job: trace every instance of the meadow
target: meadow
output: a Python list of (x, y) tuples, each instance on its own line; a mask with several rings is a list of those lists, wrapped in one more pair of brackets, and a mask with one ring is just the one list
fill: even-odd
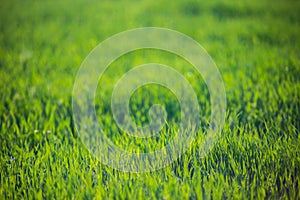
[[(0, 165), (0, 199), (228, 199), (300, 199), (300, 113), (300, 2), (292, 0), (284, 1), (255, 0), (251, 1), (201, 1), (193, 0), (181, 1), (119, 0), (59, 1), (1, 0), (0, 5)], [(209, 123), (210, 113), (209, 93), (201, 77), (189, 63), (170, 53), (151, 49), (137, 50), (121, 57), (112, 63), (99, 82), (95, 100), (98, 120), (107, 136), (117, 145), (129, 151), (143, 152), (152, 151), (167, 144), (175, 133), (180, 119), (180, 110), (178, 102), (172, 93), (165, 88), (153, 84), (138, 89), (131, 98), (130, 105), (132, 117), (137, 124), (143, 125), (149, 123), (148, 109), (151, 105), (159, 103), (164, 105), (168, 114), (168, 125), (164, 127), (159, 136), (145, 140), (130, 137), (118, 129), (111, 114), (110, 99), (114, 84), (127, 71), (140, 64), (154, 62), (167, 64), (177, 70), (188, 80), (195, 91), (202, 109), (197, 136), (188, 150), (169, 166), (152, 172), (132, 173), (119, 171), (103, 164), (91, 155), (80, 139), (74, 124), (72, 110), (72, 91), (77, 72), (84, 59), (96, 45), (113, 35), (126, 30), (141, 27), (162, 27), (179, 31), (191, 37), (204, 47), (218, 66), (225, 84), (227, 104), (225, 125), (215, 145), (206, 156), (200, 157), (199, 151)]]

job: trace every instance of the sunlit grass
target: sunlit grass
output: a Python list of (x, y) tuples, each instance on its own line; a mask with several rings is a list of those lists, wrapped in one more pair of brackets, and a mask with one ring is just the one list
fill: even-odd
[[(75, 198), (153, 199), (250, 198), (279, 197), (295, 199), (299, 198), (300, 162), (300, 114), (300, 81), (300, 40), (299, 36), (300, 28), (299, 1), (264, 1), (200, 2), (194, 1), (162, 1), (62, 1), (8, 1), (0, 3), (0, 122), (0, 199), (39, 198)], [(99, 84), (97, 92), (97, 117), (107, 134), (118, 145), (135, 151), (139, 148), (144, 151), (161, 147), (168, 142), (179, 119), (179, 106), (176, 98), (164, 88), (149, 86), (138, 90), (131, 99), (132, 118), (140, 125), (148, 122), (147, 109), (154, 103), (165, 103), (168, 113), (168, 126), (164, 127), (160, 137), (152, 140), (133, 139), (119, 131), (111, 115), (109, 100), (113, 85), (124, 72), (137, 65), (149, 62), (161, 62), (172, 66), (187, 78), (196, 92), (201, 107), (205, 108), (200, 116), (201, 126), (194, 141), (189, 150), (171, 165), (158, 171), (137, 174), (119, 172), (103, 165), (89, 153), (80, 140), (74, 126), (72, 118), (72, 87), (81, 62), (96, 45), (113, 34), (129, 29), (143, 26), (153, 26), (164, 27), (183, 32), (199, 42), (213, 58), (222, 74), (226, 88), (227, 100), (227, 110), (226, 121), (222, 134), (211, 152), (204, 158), (200, 157), (199, 152), (210, 116), (208, 91), (200, 76), (184, 61), (165, 52), (147, 50), (134, 52), (115, 61), (111, 66)]]

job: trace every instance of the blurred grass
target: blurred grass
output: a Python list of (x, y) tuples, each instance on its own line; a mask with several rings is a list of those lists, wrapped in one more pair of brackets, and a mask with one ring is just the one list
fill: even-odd
[[(82, 1), (2, 1), (0, 5), (0, 148), (1, 155), (0, 168), (0, 194), (3, 199), (36, 198), (96, 198), (133, 199), (156, 198), (160, 199), (243, 198), (299, 198), (300, 138), (299, 134), (300, 122), (299, 108), (300, 74), (299, 36), (300, 26), (300, 1), (213, 1), (205, 2), (193, 0), (185, 1)], [(96, 45), (110, 36), (125, 30), (145, 26), (153, 26), (169, 28), (185, 33), (200, 43), (213, 58), (222, 74), (226, 87), (228, 110), (226, 123), (221, 137), (211, 153), (204, 158), (199, 158), (198, 150), (201, 145), (201, 135), (193, 144), (189, 151), (169, 167), (155, 172), (139, 174), (122, 173), (102, 165), (90, 155), (78, 138), (72, 122), (71, 93), (74, 81), (81, 62)], [(143, 149), (158, 147), (147, 142), (137, 141), (131, 145), (131, 138), (119, 133), (115, 125), (110, 125), (111, 119), (110, 108), (106, 100), (112, 88), (111, 84), (127, 69), (139, 64), (151, 61), (163, 62), (177, 69), (190, 81), (198, 96), (200, 105), (208, 109), (207, 91), (201, 79), (192, 68), (178, 58), (161, 52), (141, 51), (122, 57), (113, 64), (101, 81), (97, 95), (105, 100), (103, 104), (99, 101), (99, 120), (117, 144)], [(148, 87), (136, 92), (132, 98), (133, 117), (138, 123), (147, 123), (147, 110), (152, 102), (143, 100), (145, 93), (152, 97), (152, 101), (165, 102), (171, 112), (169, 120), (176, 123), (177, 107), (175, 98), (161, 87)], [(159, 146), (167, 142), (170, 129), (165, 129), (162, 135)], [(209, 110), (205, 110), (201, 118), (204, 127), (209, 119)]]

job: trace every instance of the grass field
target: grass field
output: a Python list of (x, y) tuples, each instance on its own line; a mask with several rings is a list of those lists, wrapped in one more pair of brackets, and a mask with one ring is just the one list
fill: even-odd
[[(205, 2), (193, 0), (183, 1), (126, 1), (122, 0), (106, 1), (47, 1), (1, 1), (0, 6), (0, 169), (0, 199), (93, 199), (200, 199), (281, 198), (300, 199), (300, 193), (300, 36), (300, 1), (268, 1), (264, 0), (244, 1), (209, 1)], [(209, 122), (210, 114), (209, 93), (201, 77), (190, 64), (170, 53), (148, 49), (135, 51), (121, 57), (111, 65), (98, 85), (96, 103), (98, 121), (114, 143), (129, 151), (144, 152), (163, 147), (176, 132), (174, 127), (178, 124), (180, 108), (175, 97), (166, 89), (155, 85), (151, 85), (138, 89), (131, 98), (132, 116), (136, 123), (143, 125), (149, 122), (147, 111), (153, 103), (165, 104), (168, 115), (168, 125), (163, 128), (160, 139), (152, 138), (146, 140), (133, 138), (119, 131), (112, 117), (109, 102), (114, 83), (127, 71), (137, 65), (150, 62), (164, 63), (172, 66), (188, 79), (198, 97), (199, 104), (203, 110), (200, 117), (201, 125), (196, 138), (189, 150), (171, 165), (157, 171), (142, 173), (127, 173), (115, 170), (102, 164), (92, 156), (82, 143), (74, 126), (72, 116), (72, 91), (77, 71), (84, 59), (95, 46), (105, 39), (119, 32), (134, 28), (154, 26), (174, 29), (190, 36), (202, 45), (212, 57), (221, 72), (226, 89), (227, 101), (226, 121), (222, 133), (214, 147), (205, 157), (199, 157), (199, 148)]]

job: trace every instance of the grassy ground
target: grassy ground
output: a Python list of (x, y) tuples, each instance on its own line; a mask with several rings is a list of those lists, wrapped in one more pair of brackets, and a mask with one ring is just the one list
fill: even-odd
[[(249, 198), (300, 198), (299, 182), (300, 178), (300, 54), (300, 3), (296, 1), (218, 1), (200, 2), (194, 0), (182, 1), (38, 1), (2, 1), (0, 5), (0, 169), (0, 199), (39, 198), (53, 199), (78, 198), (154, 199)], [(129, 29), (143, 26), (154, 26), (170, 28), (187, 34), (199, 42), (213, 58), (222, 74), (226, 88), (227, 100), (227, 114), (225, 126), (221, 136), (211, 152), (205, 158), (199, 158), (198, 151), (201, 145), (201, 136), (193, 143), (190, 149), (169, 167), (153, 172), (136, 174), (119, 172), (103, 165), (91, 156), (80, 140), (72, 122), (72, 87), (81, 62), (96, 45), (113, 34)], [(151, 141), (136, 141), (128, 145), (131, 138), (120, 133), (114, 124), (106, 123), (112, 121), (108, 99), (113, 83), (130, 67), (151, 61), (162, 62), (176, 68), (190, 81), (199, 99), (199, 103), (205, 110), (201, 115), (201, 123), (206, 127), (210, 114), (207, 90), (202, 80), (187, 63), (167, 53), (149, 50), (135, 52), (114, 62), (99, 86), (98, 94), (98, 120), (115, 143), (130, 150), (142, 149), (144, 151), (167, 143), (169, 134), (178, 121), (178, 101), (166, 90), (157, 86), (141, 88), (133, 96), (131, 105), (133, 117), (137, 123), (145, 124), (148, 120), (146, 111), (153, 102), (165, 102), (169, 115), (170, 126), (164, 129), (160, 143), (151, 146)], [(147, 95), (151, 97), (142, 99)]]

